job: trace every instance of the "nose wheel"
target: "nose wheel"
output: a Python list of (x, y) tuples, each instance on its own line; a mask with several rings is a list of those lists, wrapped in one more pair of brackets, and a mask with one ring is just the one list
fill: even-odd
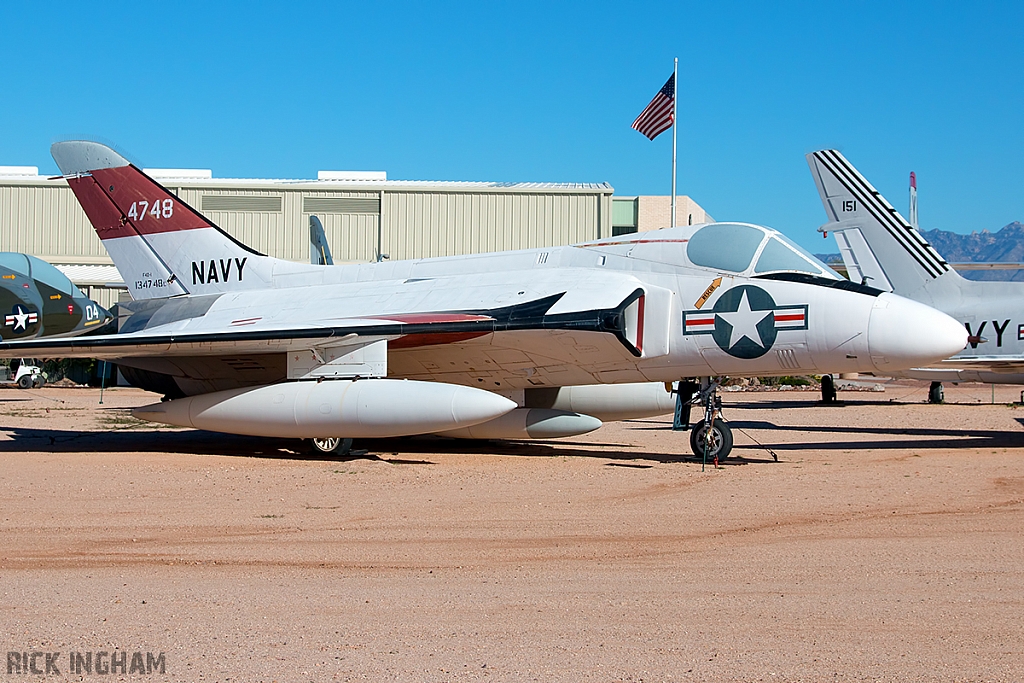
[(692, 429), (690, 435), (690, 446), (693, 453), (701, 458), (703, 462), (713, 461), (716, 465), (730, 456), (733, 445), (733, 436), (731, 428), (720, 416), (722, 407), (721, 400), (717, 393), (718, 381), (709, 381), (706, 387), (700, 390), (695, 399), (704, 406), (704, 417)]
[(709, 461), (722, 461), (729, 457), (733, 446), (733, 436), (731, 428), (720, 418), (716, 418), (713, 422), (710, 429), (702, 422), (698, 424), (690, 431), (690, 444), (692, 452), (703, 459)]

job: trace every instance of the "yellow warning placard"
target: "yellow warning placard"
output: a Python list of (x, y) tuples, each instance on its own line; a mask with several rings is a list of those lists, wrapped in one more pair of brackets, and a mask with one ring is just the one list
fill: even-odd
[(713, 293), (722, 283), (722, 277), (718, 277), (713, 281), (703, 293), (699, 299), (695, 302), (694, 307), (697, 309), (701, 309), (704, 304), (706, 303)]

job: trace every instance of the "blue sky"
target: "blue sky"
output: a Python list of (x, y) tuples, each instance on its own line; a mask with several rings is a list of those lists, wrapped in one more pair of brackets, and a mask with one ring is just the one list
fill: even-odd
[(610, 182), (620, 195), (669, 194), (671, 134), (651, 142), (628, 127), (672, 71), (672, 57), (680, 57), (679, 186), (718, 219), (743, 220), (775, 226), (815, 252), (836, 251), (814, 231), (824, 218), (803, 154), (822, 147), (837, 147), (902, 211), (906, 208), (908, 171), (918, 172), (921, 227), (970, 232), (1024, 219), (1024, 64), (1019, 42), (1023, 3), (541, 3), (378, 3), (55, 2), (8, 4), (0, 15), (0, 164), (39, 166), (42, 173), (57, 172), (47, 150), (54, 140), (83, 137), (108, 141), (142, 166), (211, 168), (219, 177), (314, 177), (318, 169), (383, 170), (396, 179)]

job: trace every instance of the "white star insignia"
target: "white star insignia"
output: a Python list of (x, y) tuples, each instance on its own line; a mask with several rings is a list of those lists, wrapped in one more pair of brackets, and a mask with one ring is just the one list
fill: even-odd
[(736, 312), (719, 312), (715, 314), (720, 317), (732, 327), (728, 348), (733, 348), (744, 336), (760, 347), (764, 348), (764, 343), (757, 329), (759, 323), (772, 313), (772, 310), (751, 311), (747, 297), (747, 293), (744, 289)]
[(16, 308), (16, 312), (13, 316), (16, 321), (13, 328), (13, 331), (17, 331), (20, 329), (26, 329), (29, 316), (29, 313), (24, 309), (19, 306)]

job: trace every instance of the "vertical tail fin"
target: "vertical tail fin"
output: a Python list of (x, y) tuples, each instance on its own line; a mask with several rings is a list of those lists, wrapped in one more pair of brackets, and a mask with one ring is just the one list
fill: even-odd
[(314, 265), (333, 265), (333, 260), (323, 225), (319, 218), (312, 214), (309, 219), (311, 263)]
[(134, 298), (143, 299), (189, 294), (207, 294), (271, 287), (276, 264), (283, 264), (293, 271), (297, 265), (262, 255), (240, 243), (111, 149), (98, 143), (83, 141), (54, 143), (51, 153), (105, 246)]
[(868, 278), (867, 284), (914, 298), (914, 294), (941, 276), (958, 277), (945, 260), (839, 152), (834, 150), (820, 150), (807, 155), (807, 160), (830, 222), (819, 229), (828, 232), (834, 232), (852, 279)]

